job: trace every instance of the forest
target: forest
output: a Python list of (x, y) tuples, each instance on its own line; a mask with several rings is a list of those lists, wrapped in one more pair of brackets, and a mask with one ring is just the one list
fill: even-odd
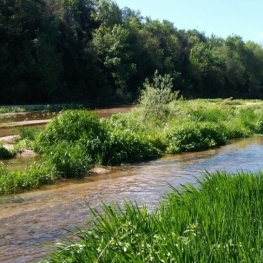
[(132, 10), (128, 7), (121, 9), (116, 2), (109, 0), (1, 0), (0, 8), (0, 104), (5, 105), (44, 103), (69, 103), (118, 104), (131, 103), (137, 100), (146, 79), (151, 81), (156, 71), (161, 75), (170, 74), (173, 80), (173, 90), (190, 99), (199, 98), (263, 98), (263, 50), (262, 46), (252, 41), (243, 41), (242, 37), (237, 35), (230, 35), (226, 39), (213, 35), (207, 37), (203, 31), (178, 29), (174, 24), (166, 20), (161, 21), (142, 16), (139, 11)]

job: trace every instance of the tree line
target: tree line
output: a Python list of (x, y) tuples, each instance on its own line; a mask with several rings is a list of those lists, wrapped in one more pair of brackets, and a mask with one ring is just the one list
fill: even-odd
[(128, 103), (136, 100), (146, 78), (152, 78), (157, 69), (160, 75), (169, 74), (173, 77), (173, 90), (179, 90), (182, 95), (187, 98), (206, 97), (263, 98), (263, 48), (258, 44), (252, 41), (244, 42), (241, 36), (233, 35), (229, 36), (225, 39), (214, 35), (207, 37), (205, 33), (194, 30), (180, 30), (167, 20), (161, 21), (142, 16), (139, 11), (135, 11), (127, 7), (122, 9), (114, 1), (108, 0), (2, 0), (0, 4), (0, 104), (7, 104), (79, 102), (84, 103)]

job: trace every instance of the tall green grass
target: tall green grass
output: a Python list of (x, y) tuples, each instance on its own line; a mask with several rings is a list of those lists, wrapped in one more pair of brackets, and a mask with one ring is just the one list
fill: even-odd
[(91, 209), (94, 218), (89, 224), (87, 230), (80, 231), (76, 234), (81, 240), (77, 243), (56, 244), (57, 251), (45, 262), (53, 263), (64, 262), (148, 262), (175, 262), (182, 263), (197, 262), (201, 263), (214, 262), (229, 262), (233, 263), (240, 262), (263, 262), (263, 243), (262, 239), (263, 231), (263, 172), (254, 174), (248, 173), (227, 174), (226, 172), (217, 172), (213, 174), (206, 173), (197, 187), (188, 185), (182, 186), (180, 190), (173, 189), (172, 193), (167, 194), (165, 200), (153, 213), (149, 213), (146, 207), (139, 208), (136, 204), (127, 202), (124, 207), (103, 205), (103, 214)]
[(4, 167), (2, 163), (0, 163), (0, 195), (7, 195), (19, 193), (34, 189), (40, 188), (41, 186), (54, 183), (56, 179), (54, 172), (48, 166), (44, 165), (33, 164), (29, 166), (23, 170), (11, 170)]

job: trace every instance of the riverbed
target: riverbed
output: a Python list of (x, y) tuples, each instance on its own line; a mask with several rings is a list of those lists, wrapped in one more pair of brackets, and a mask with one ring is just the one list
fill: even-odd
[(126, 200), (130, 200), (140, 205), (145, 205), (152, 211), (170, 190), (170, 185), (178, 188), (182, 184), (190, 183), (197, 184), (197, 179), (201, 178), (205, 170), (212, 172), (218, 170), (226, 170), (231, 172), (242, 171), (251, 171), (255, 172), (263, 169), (263, 137), (234, 140), (231, 144), (219, 148), (206, 151), (176, 155), (169, 155), (157, 160), (135, 165), (113, 168), (107, 173), (87, 176), (83, 181), (65, 181), (57, 185), (46, 187), (44, 190), (0, 198), (0, 207), (1, 211), (0, 218), (0, 262), (20, 263), (27, 262), (37, 262), (52, 250), (46, 244), (63, 241), (68, 232), (64, 229), (74, 230), (76, 226), (85, 227), (85, 222), (92, 218), (86, 205), (99, 209), (102, 203), (113, 204), (117, 202), (121, 204)]

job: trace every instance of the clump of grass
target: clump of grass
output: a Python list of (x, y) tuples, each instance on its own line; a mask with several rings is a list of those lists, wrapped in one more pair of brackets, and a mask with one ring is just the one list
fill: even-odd
[(14, 194), (27, 191), (38, 188), (44, 185), (51, 184), (57, 179), (53, 171), (47, 166), (43, 164), (41, 165), (33, 164), (29, 166), (23, 170), (12, 170), (6, 169), (0, 162), (0, 195), (5, 195)]
[(182, 263), (195, 262), (205, 263), (210, 262), (262, 262), (263, 256), (261, 252), (263, 247), (262, 238), (263, 221), (262, 217), (263, 207), (263, 173), (251, 174), (238, 173), (234, 175), (223, 172), (217, 172), (213, 174), (206, 173), (204, 179), (200, 180), (198, 187), (188, 185), (182, 186), (181, 190), (173, 189), (172, 193), (167, 194), (166, 198), (156, 211), (149, 213), (146, 207), (139, 208), (136, 204), (127, 202), (123, 209), (118, 206), (103, 206), (103, 214), (91, 209), (94, 219), (88, 226), (88, 230), (82, 230), (75, 234), (82, 240), (77, 243), (68, 243), (54, 245), (59, 249), (43, 262), (49, 263), (66, 262), (178, 262)]
[(20, 127), (18, 127), (18, 129), (19, 139), (22, 140), (26, 139), (29, 140), (35, 140), (36, 136), (40, 133), (41, 130), (37, 128), (24, 127), (22, 126)]

